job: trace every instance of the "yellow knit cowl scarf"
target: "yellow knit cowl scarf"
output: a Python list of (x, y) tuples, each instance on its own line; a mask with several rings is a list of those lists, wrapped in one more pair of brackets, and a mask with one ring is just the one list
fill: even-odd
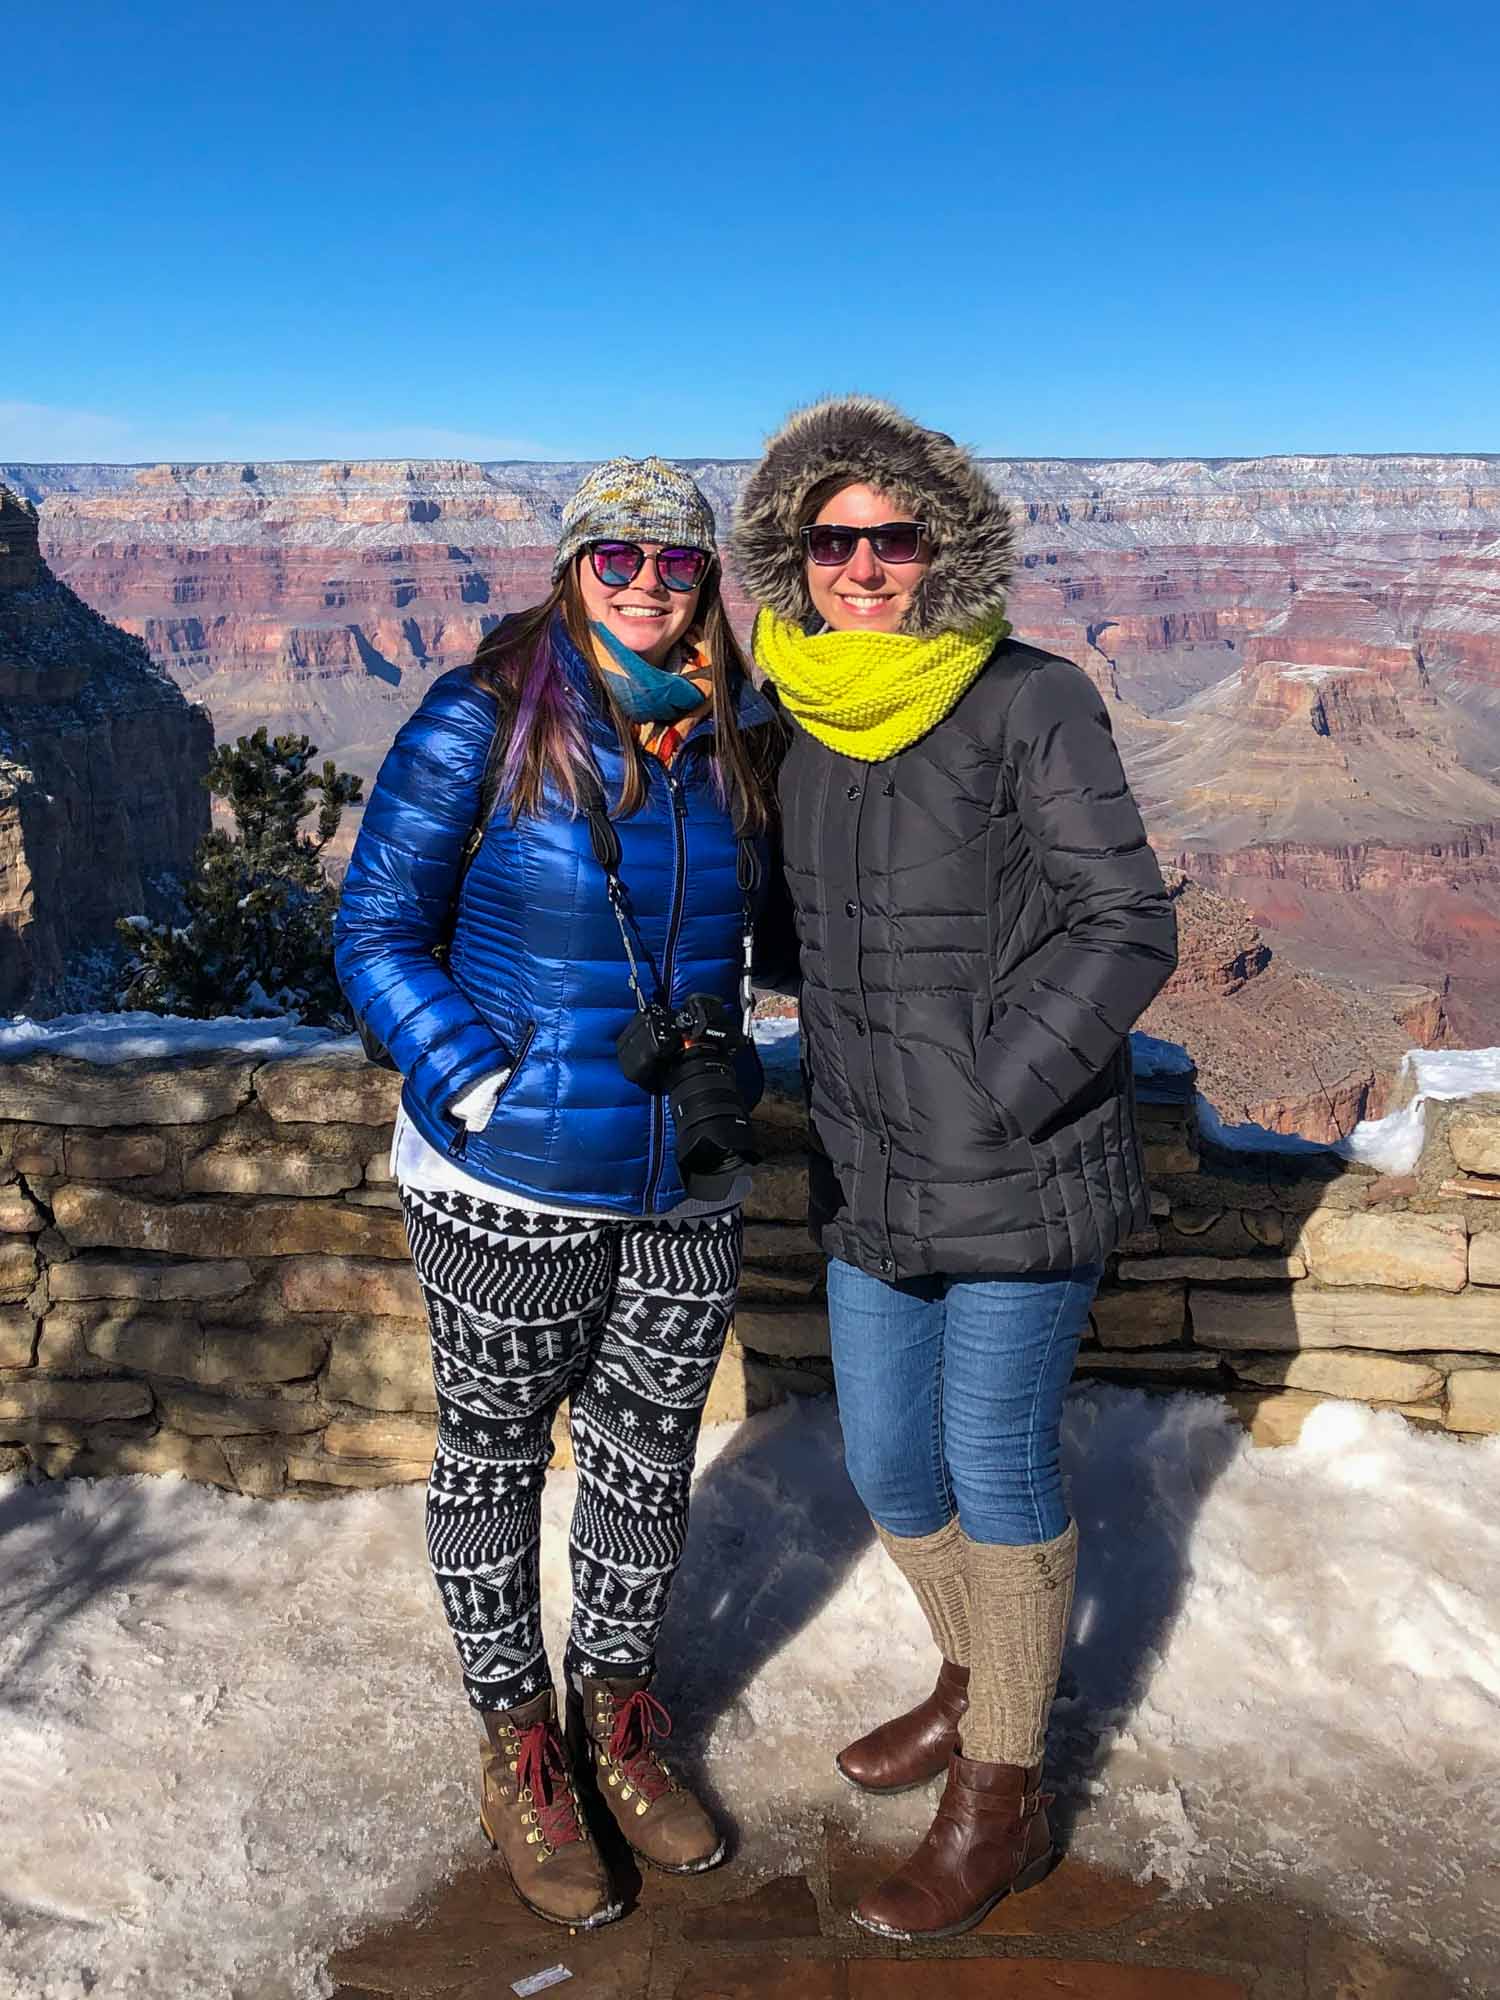
[(897, 633), (827, 631), (810, 636), (764, 609), (755, 620), (751, 648), (789, 713), (819, 741), (839, 753), (872, 764), (907, 748), (948, 715), (1011, 627), (1000, 612), (967, 632), (945, 632), (926, 638)]

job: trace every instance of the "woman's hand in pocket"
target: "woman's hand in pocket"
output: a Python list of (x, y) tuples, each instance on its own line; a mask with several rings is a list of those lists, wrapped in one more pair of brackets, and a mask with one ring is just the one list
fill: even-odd
[(469, 1133), (482, 1131), (492, 1116), (500, 1093), (512, 1072), (509, 1067), (487, 1076), (448, 1106), (448, 1115), (463, 1125)]

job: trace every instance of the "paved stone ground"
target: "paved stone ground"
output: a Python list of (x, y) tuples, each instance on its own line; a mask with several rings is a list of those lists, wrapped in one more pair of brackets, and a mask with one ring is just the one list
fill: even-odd
[(331, 1961), (336, 2000), (508, 2000), (514, 1981), (560, 1962), (574, 1975), (546, 1992), (560, 2000), (1022, 2000), (1455, 2000), (1460, 1990), (1439, 1974), (1401, 1964), (1304, 1911), (1266, 1899), (1236, 1896), (1205, 1910), (1175, 1902), (1159, 1890), (1068, 1860), (1037, 1889), (999, 1906), (979, 1930), (939, 1948), (885, 1948), (848, 1922), (847, 1909), (899, 1856), (856, 1845), (838, 1822), (824, 1821), (815, 1866), (805, 1875), (770, 1874), (750, 1850), (711, 1875), (685, 1879), (639, 1873), (620, 1852), (610, 1856), (628, 1901), (625, 1918), (600, 1932), (578, 1935), (543, 1925), (516, 1903), (498, 1863), (486, 1857), (448, 1884), (415, 1917), (368, 1935)]

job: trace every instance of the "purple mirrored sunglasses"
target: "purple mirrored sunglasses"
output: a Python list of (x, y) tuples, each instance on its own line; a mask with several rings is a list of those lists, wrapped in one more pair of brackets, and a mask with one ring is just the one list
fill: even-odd
[[(602, 540), (590, 544), (587, 554), (595, 576), (606, 587), (616, 588), (631, 584), (637, 577), (648, 559), (643, 547), (630, 541)], [(652, 558), (660, 581), (669, 591), (684, 593), (693, 590), (701, 584), (712, 562), (711, 554), (701, 548), (689, 546), (663, 547)]]

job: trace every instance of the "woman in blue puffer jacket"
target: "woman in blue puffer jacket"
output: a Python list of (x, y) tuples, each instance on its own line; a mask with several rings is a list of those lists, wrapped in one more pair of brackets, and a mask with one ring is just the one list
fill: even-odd
[[(719, 1829), (655, 1748), (671, 1723), (650, 1688), (657, 1636), (684, 1541), (699, 1420), (730, 1320), (740, 1267), (742, 1181), (684, 1182), (670, 1101), (625, 1075), (616, 1046), (642, 1001), (709, 995), (737, 1014), (755, 877), (762, 874), (782, 727), (751, 684), (721, 605), (713, 512), (691, 478), (657, 458), (601, 465), (564, 507), (550, 598), (488, 636), (472, 667), (443, 675), (399, 734), (378, 776), (348, 872), (336, 929), (337, 973), (354, 1012), (406, 1078), (392, 1159), (432, 1335), (440, 1430), (428, 1496), (428, 1548), (471, 1700), (486, 1725), (481, 1820), (524, 1902), (550, 1921), (591, 1927), (621, 1913), (579, 1803), (579, 1785), (592, 1784), (642, 1858), (675, 1872), (697, 1872), (723, 1858)], [(540, 1499), (554, 1415), (566, 1395), (580, 1480), (570, 1542), (575, 1603), (567, 1654), (568, 1732), (560, 1734), (539, 1609)], [(738, 1058), (744, 1094), (758, 1095), (758, 1065), (749, 1051)]]

